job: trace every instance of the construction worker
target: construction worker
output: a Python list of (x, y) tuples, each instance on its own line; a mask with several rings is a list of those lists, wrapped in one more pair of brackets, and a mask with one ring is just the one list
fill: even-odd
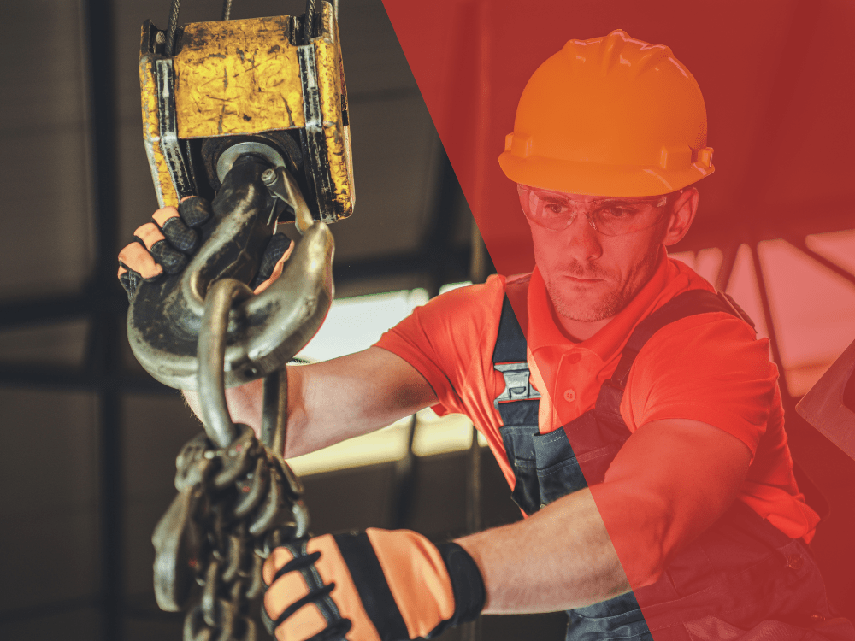
[[(668, 257), (665, 248), (684, 238), (700, 203), (696, 182), (713, 172), (702, 95), (692, 75), (664, 45), (650, 45), (617, 31), (599, 39), (572, 40), (536, 70), (522, 94), (513, 131), (498, 162), (516, 186), (533, 238), (536, 266), (530, 276), (491, 276), (485, 284), (453, 290), (419, 308), (367, 350), (327, 362), (288, 368), (288, 430), (285, 456), (300, 455), (379, 428), (426, 407), (467, 414), (487, 439), (512, 489), (512, 496), (528, 519), (437, 545), (415, 532), (378, 530), (313, 538), (276, 549), (264, 564), (265, 610), (277, 639), (414, 640), (481, 615), (568, 611), (568, 639), (842, 639), (855, 639), (853, 626), (830, 611), (819, 572), (807, 547), (819, 519), (795, 486), (775, 368), (768, 359), (768, 340), (758, 340), (739, 310), (687, 266)], [(259, 428), (261, 396), (259, 382), (228, 391), (233, 420)], [(124, 267), (141, 274), (157, 271), (147, 252), (124, 253)], [(154, 215), (159, 224), (180, 214), (169, 208)]]

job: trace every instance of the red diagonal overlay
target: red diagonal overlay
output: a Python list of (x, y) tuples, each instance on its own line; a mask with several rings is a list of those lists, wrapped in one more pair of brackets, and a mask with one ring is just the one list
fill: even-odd
[[(561, 48), (569, 38), (596, 38), (618, 28), (649, 42), (667, 44), (695, 74), (710, 106), (710, 95), (731, 90), (731, 78), (724, 71), (716, 73), (716, 65), (731, 69), (738, 67), (737, 57), (743, 55), (740, 47), (721, 47), (713, 54), (703, 54), (695, 44), (699, 28), (708, 35), (719, 29), (740, 35), (738, 27), (732, 27), (733, 17), (698, 6), (663, 0), (655, 3), (548, 0), (531, 4), (520, 0), (437, 0), (422, 4), (409, 0), (384, 0), (384, 4), (498, 273), (507, 274), (531, 271), (533, 256), (529, 231), (521, 212), (514, 185), (502, 174), (496, 159), (503, 149), (505, 135), (513, 130), (515, 107), (527, 80), (538, 65)], [(626, 568), (641, 563), (630, 563), (625, 550), (632, 549), (631, 534), (619, 526), (623, 516), (601, 510), (613, 543)], [(718, 132), (711, 126), (709, 142), (738, 171), (743, 170), (718, 144), (716, 136), (731, 124), (718, 112)], [(758, 46), (755, 55), (771, 58), (780, 44), (768, 31), (768, 47)], [(733, 630), (695, 629), (700, 638), (717, 638), (714, 634), (733, 635)], [(735, 123), (733, 131), (738, 131), (745, 123)], [(654, 632), (657, 639), (667, 638), (664, 633)], [(717, 161), (720, 172), (728, 166)], [(664, 617), (660, 606), (656, 615)], [(769, 598), (785, 599), (781, 594)]]
[(502, 1), (483, 3), (448, 0), (426, 3), (392, 0), (384, 3), (433, 120), (498, 272), (508, 274), (530, 271), (533, 261), (528, 229), (521, 214), (514, 187), (503, 175), (496, 160), (503, 148), (504, 135), (512, 131), (516, 102), (529, 76), (538, 63), (559, 49), (566, 38), (557, 32), (550, 38), (537, 37), (525, 45), (512, 25), (520, 19), (520, 3)]

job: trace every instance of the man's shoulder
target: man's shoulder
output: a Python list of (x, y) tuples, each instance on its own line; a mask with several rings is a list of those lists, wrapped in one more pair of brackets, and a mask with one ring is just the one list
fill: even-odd
[(509, 288), (513, 291), (521, 290), (525, 292), (530, 274), (518, 275), (506, 277), (499, 274), (491, 274), (482, 284), (466, 284), (450, 288), (430, 302), (441, 301), (446, 305), (494, 306), (498, 303), (501, 308), (501, 301)]
[(735, 301), (728, 296), (718, 293), (712, 284), (683, 263), (669, 258), (669, 279), (658, 300), (642, 320), (652, 316), (659, 316), (658, 326), (644, 347), (642, 357), (661, 354), (684, 348), (690, 350), (717, 350), (729, 344), (749, 344), (757, 341), (753, 323)]
[(758, 366), (763, 362), (768, 362), (768, 351), (762, 340), (758, 340), (754, 327), (734, 311), (726, 311), (722, 308), (703, 310), (696, 313), (682, 314), (659, 327), (646, 343), (637, 357), (637, 365), (642, 368), (656, 364), (657, 369), (664, 363), (670, 363), (672, 367), (681, 362), (693, 370), (701, 368), (702, 361), (707, 369), (713, 361), (717, 367), (734, 366), (733, 359), (740, 360), (746, 358), (757, 361)]
[(449, 289), (412, 312), (425, 324), (432, 325), (439, 322), (444, 328), (455, 327), (471, 329), (492, 317), (500, 315), (505, 292), (506, 278), (493, 273), (484, 283), (463, 285)]
[(499, 277), (504, 279), (505, 288), (516, 287), (527, 288), (533, 273), (529, 272), (528, 273), (516, 274), (506, 277)]

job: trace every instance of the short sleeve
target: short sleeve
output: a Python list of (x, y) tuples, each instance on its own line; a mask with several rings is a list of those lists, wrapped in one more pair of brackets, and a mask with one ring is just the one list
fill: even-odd
[(381, 336), (376, 346), (400, 356), (417, 370), (431, 386), (439, 399), (439, 404), (433, 408), (438, 414), (455, 413), (468, 413), (465, 400), (469, 386), (484, 386), (481, 378), (483, 358), (487, 336), (495, 334), (503, 296), (503, 279), (493, 275), (485, 284), (458, 288), (445, 293), (433, 299)]
[(667, 326), (655, 334), (641, 350), (631, 371), (621, 407), (621, 413), (631, 431), (651, 421), (667, 419), (688, 419), (701, 421), (724, 430), (745, 443), (754, 456), (767, 425), (776, 390), (777, 369), (769, 360), (768, 339), (756, 339), (753, 330), (743, 321), (722, 312), (688, 317)]

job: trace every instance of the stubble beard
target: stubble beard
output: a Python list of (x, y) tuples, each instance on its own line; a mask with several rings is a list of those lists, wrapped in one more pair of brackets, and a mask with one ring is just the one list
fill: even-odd
[[(589, 301), (582, 300), (571, 292), (566, 292), (564, 288), (553, 279), (546, 280), (545, 285), (556, 313), (560, 316), (572, 321), (581, 322), (598, 322), (612, 318), (625, 308), (651, 278), (656, 269), (661, 245), (655, 244), (619, 286), (606, 292), (596, 299)], [(571, 265), (565, 273), (580, 278), (602, 278), (607, 282), (615, 280), (612, 276), (595, 266), (586, 268), (579, 265)]]

